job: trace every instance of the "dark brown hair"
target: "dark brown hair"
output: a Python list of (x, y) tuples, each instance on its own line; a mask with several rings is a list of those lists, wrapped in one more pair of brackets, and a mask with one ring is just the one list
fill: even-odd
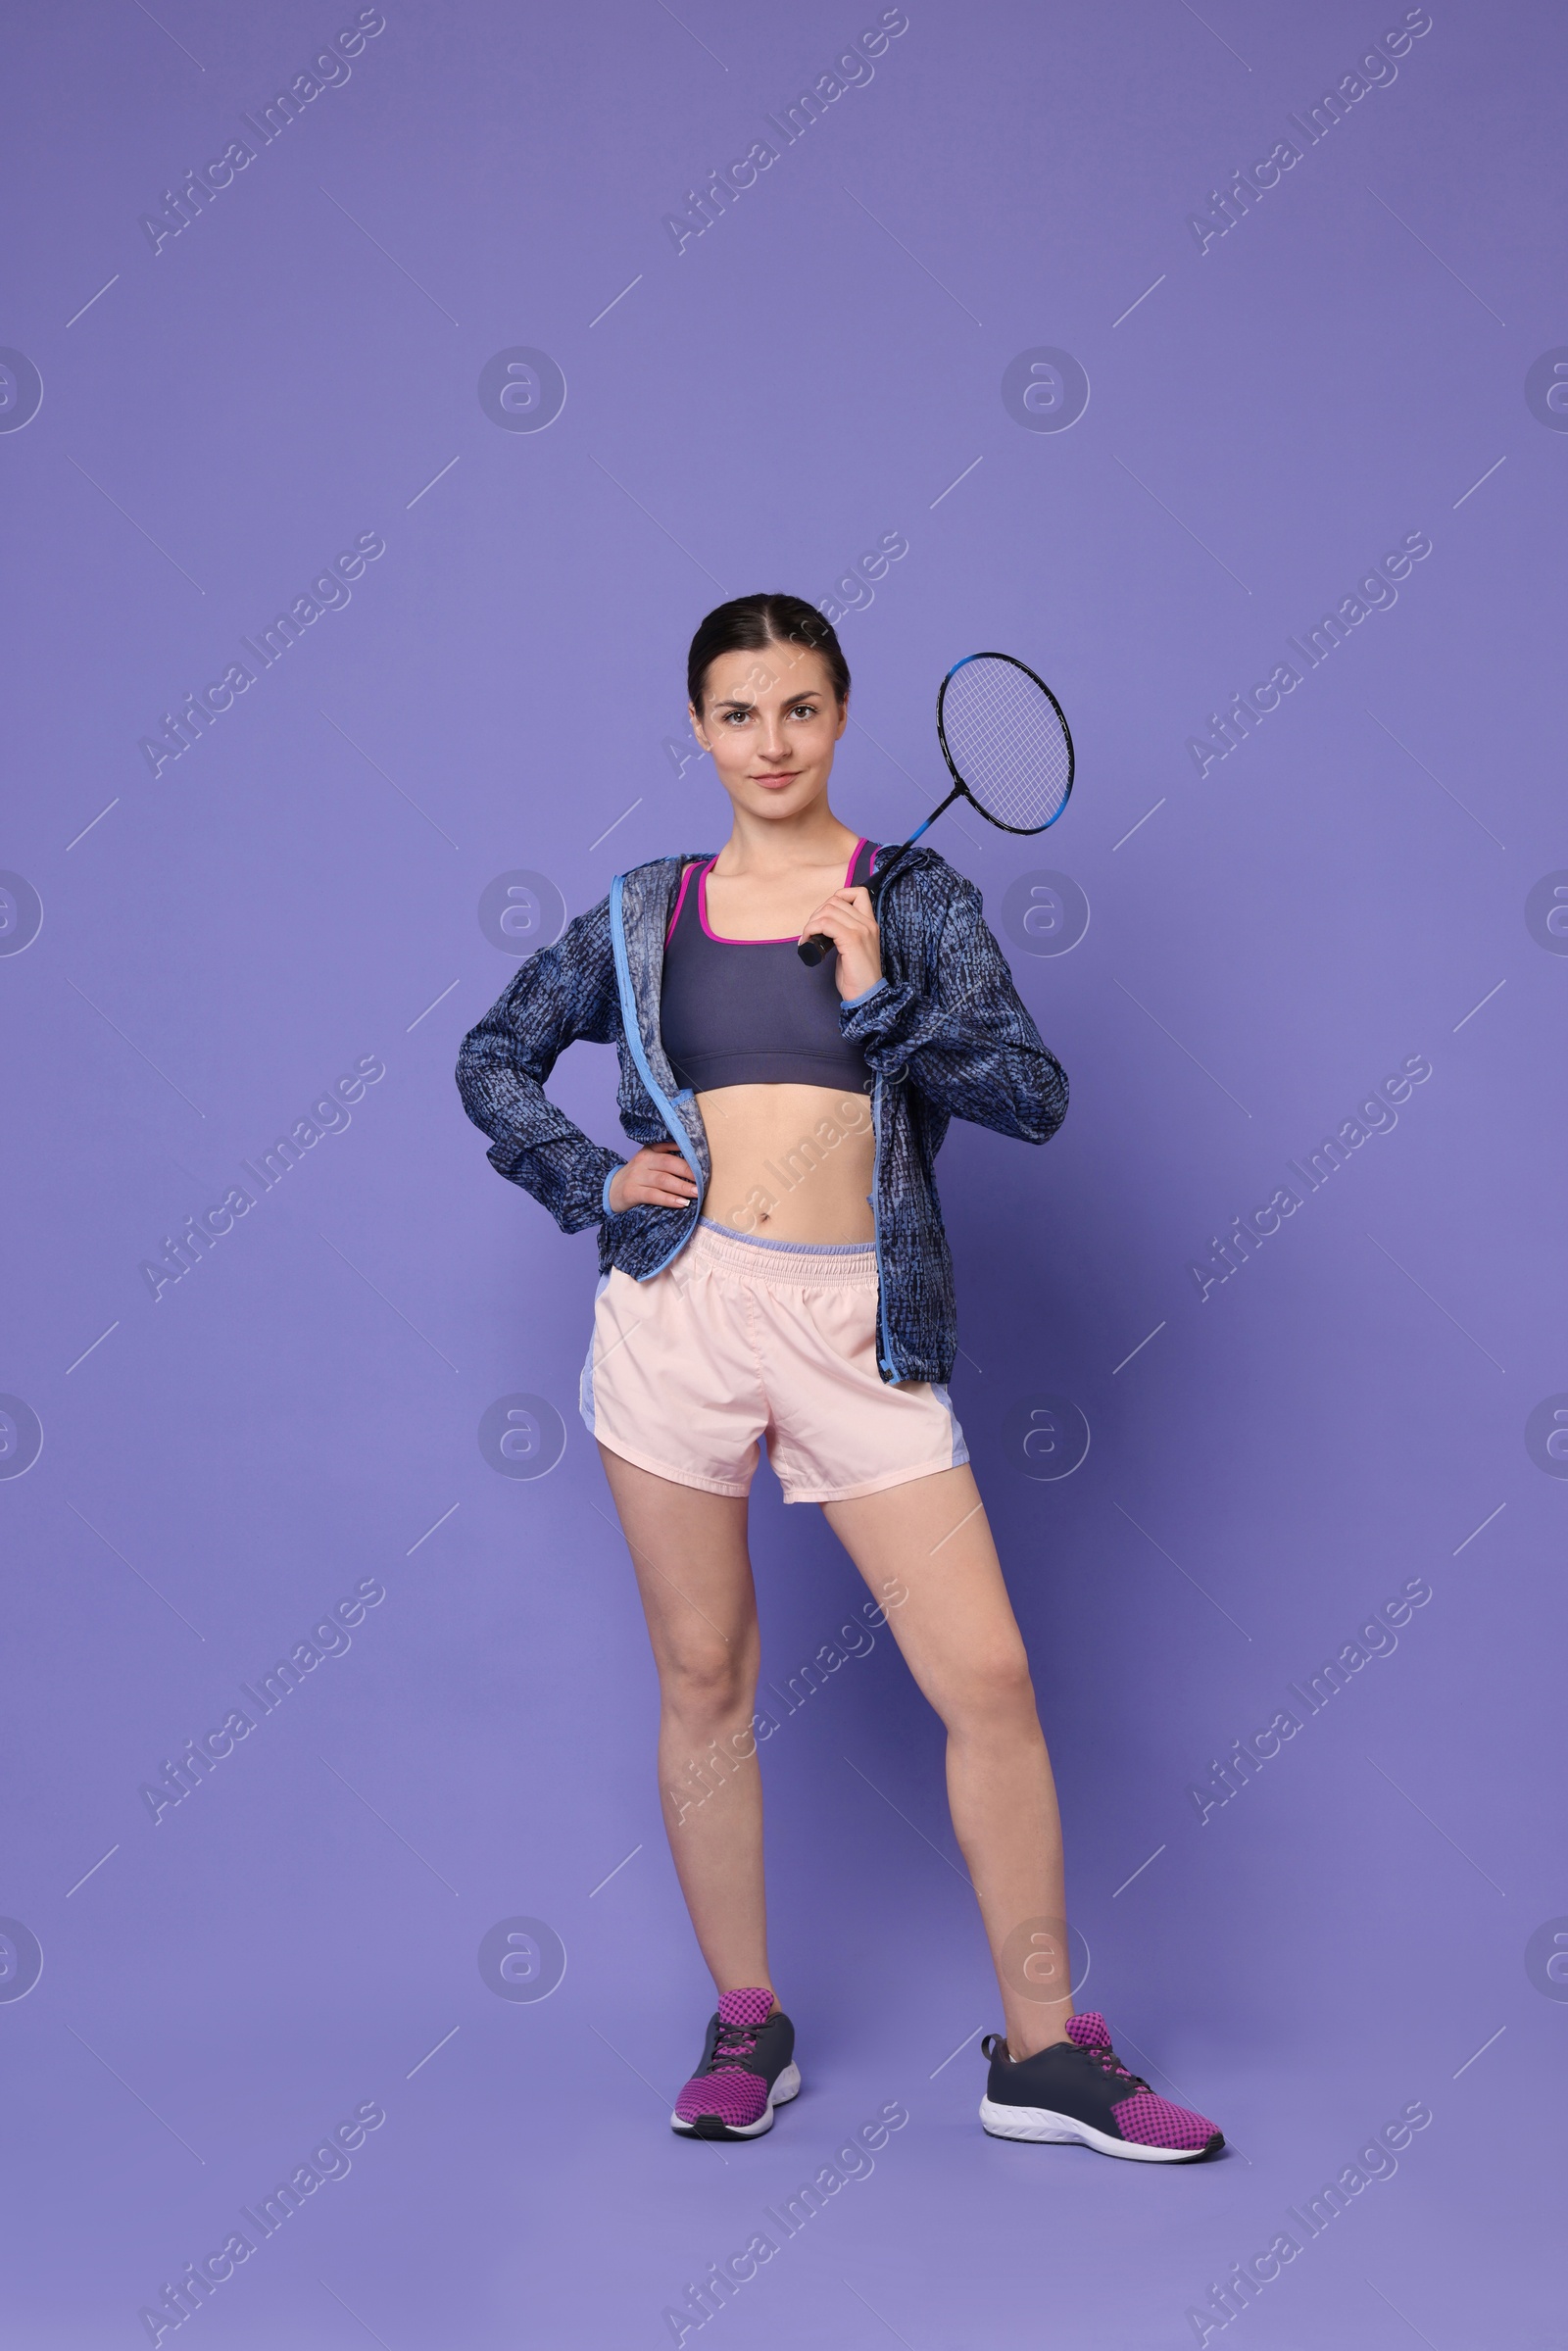
[(760, 651), (771, 643), (797, 644), (822, 655), (840, 708), (847, 702), (851, 684), (849, 668), (834, 628), (816, 609), (798, 597), (781, 593), (761, 593), (731, 600), (709, 612), (700, 624), (691, 643), (688, 659), (688, 690), (690, 703), (701, 716), (709, 667), (718, 656), (735, 651)]

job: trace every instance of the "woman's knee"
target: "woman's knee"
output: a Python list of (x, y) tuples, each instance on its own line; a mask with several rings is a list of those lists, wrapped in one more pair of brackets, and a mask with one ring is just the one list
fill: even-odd
[(757, 1676), (755, 1645), (750, 1642), (725, 1642), (717, 1639), (710, 1641), (684, 1641), (659, 1660), (662, 1696), (665, 1707), (683, 1720), (697, 1723), (724, 1721), (733, 1716), (750, 1713)]
[(967, 1735), (980, 1735), (1001, 1730), (1035, 1729), (1039, 1726), (1028, 1657), (1021, 1642), (1000, 1644), (970, 1657), (949, 1661), (934, 1701), (949, 1730)]

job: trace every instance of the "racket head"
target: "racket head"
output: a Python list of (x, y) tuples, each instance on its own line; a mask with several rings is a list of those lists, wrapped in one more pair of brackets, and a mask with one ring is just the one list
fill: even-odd
[(944, 757), (956, 784), (989, 822), (1013, 834), (1030, 835), (1044, 830), (1063, 813), (1072, 788), (1075, 759), (1070, 730), (1058, 701), (1044, 680), (1015, 657), (989, 650), (963, 658), (945, 676), (937, 697), (937, 726)]

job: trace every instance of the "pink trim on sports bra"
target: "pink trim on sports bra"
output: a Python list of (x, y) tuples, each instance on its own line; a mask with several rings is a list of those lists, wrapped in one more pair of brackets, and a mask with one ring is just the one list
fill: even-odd
[(665, 943), (666, 949), (672, 937), (680, 914), (687, 889), (693, 872), (699, 869), (693, 864), (688, 864), (683, 871), (679, 890), (667, 930)]
[[(698, 889), (698, 909), (701, 926), (706, 936), (716, 943), (741, 945), (758, 944), (793, 944), (797, 935), (792, 934), (779, 938), (753, 940), (731, 940), (712, 930), (708, 919), (706, 886), (708, 875), (716, 860), (717, 854), (700, 869)], [(856, 861), (866, 837), (862, 836), (857, 842), (846, 866), (844, 882), (840, 887), (849, 887)], [(677, 917), (691, 869), (682, 878), (681, 891), (676, 903)], [(673, 917), (669, 929), (673, 933), (674, 923)]]

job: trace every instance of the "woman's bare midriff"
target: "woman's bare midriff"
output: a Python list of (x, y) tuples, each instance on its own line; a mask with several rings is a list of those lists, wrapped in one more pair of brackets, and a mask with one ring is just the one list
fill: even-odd
[(810, 1244), (843, 1244), (873, 1240), (874, 1223), (870, 1201), (874, 1161), (874, 1136), (869, 1094), (803, 1084), (746, 1084), (700, 1092), (696, 1098), (708, 1134), (712, 1171), (702, 1213), (729, 1229), (765, 1239)]

